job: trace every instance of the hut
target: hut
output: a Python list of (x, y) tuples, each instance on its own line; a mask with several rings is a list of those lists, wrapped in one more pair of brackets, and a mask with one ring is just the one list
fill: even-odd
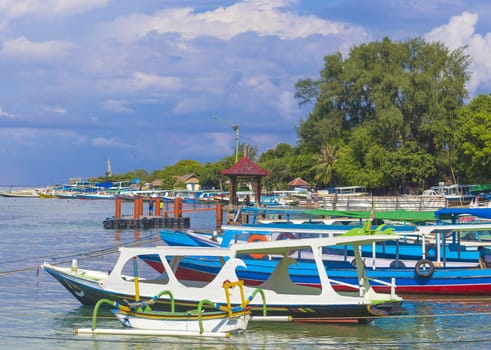
[(292, 190), (297, 190), (301, 189), (302, 190), (306, 190), (310, 189), (310, 184), (304, 180), (298, 177), (288, 183), (289, 189)]
[(270, 175), (270, 172), (260, 167), (256, 164), (248, 157), (244, 157), (231, 167), (227, 169), (221, 170), (222, 174), (230, 178), (230, 205), (238, 205), (237, 190), (238, 180), (246, 180), (251, 181), (252, 179), (254, 193), (256, 200), (256, 205), (260, 205), (261, 197), (261, 177)]

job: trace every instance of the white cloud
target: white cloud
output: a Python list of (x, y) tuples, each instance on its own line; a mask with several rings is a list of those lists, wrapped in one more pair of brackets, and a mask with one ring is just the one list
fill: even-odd
[(478, 22), (479, 16), (475, 13), (463, 12), (461, 15), (452, 17), (448, 24), (436, 28), (424, 36), (427, 41), (439, 41), (445, 44), (449, 49), (454, 50), (461, 47), (467, 46), (465, 52), (471, 56), (471, 63), (469, 69), (472, 73), (471, 79), (468, 83), (469, 92), (472, 94), (478, 89), (484, 87), (488, 89), (491, 87), (491, 61), (488, 56), (491, 52), (491, 33), (486, 33), (484, 36), (475, 32), (475, 27)]
[(431, 32), (426, 34), (425, 38), (430, 41), (439, 41), (444, 42), (452, 51), (467, 44), (468, 41), (474, 33), (476, 24), (478, 20), (478, 15), (474, 13), (464, 12), (458, 16), (451, 17), (448, 24), (435, 28)]
[(29, 0), (0, 0), (0, 17), (7, 18), (16, 18), (30, 15), (42, 17), (47, 16), (51, 17), (57, 15), (71, 15), (81, 13), (92, 9), (104, 7), (108, 4), (109, 0)]
[(142, 72), (135, 72), (132, 77), (133, 83), (136, 89), (156, 88), (161, 89), (171, 89), (178, 88), (180, 81), (180, 79), (173, 77), (155, 75), (151, 74), (147, 74)]
[[(132, 93), (136, 91), (151, 90), (155, 93), (164, 90), (175, 91), (179, 89), (181, 84), (179, 78), (164, 76), (153, 74), (149, 74), (141, 72), (134, 72), (129, 77), (119, 78), (120, 77), (113, 78), (109, 77), (102, 80), (100, 90), (106, 93)], [(108, 104), (106, 107), (110, 107)], [(113, 101), (113, 106), (115, 106)]]
[(102, 103), (102, 107), (106, 110), (114, 112), (123, 113), (131, 113), (135, 111), (127, 106), (127, 102), (122, 100), (107, 100)]
[(40, 42), (33, 42), (22, 36), (15, 39), (8, 40), (4, 42), (2, 50), (0, 52), (0, 56), (12, 58), (25, 61), (50, 61), (64, 58), (70, 54), (70, 50), (75, 46), (68, 41), (55, 40)]
[(14, 118), (17, 117), (13, 114), (7, 112), (2, 109), (2, 107), (0, 107), (0, 117), (10, 118)]
[(126, 148), (130, 148), (131, 146), (124, 142), (116, 138), (115, 138), (96, 137), (91, 140), (91, 144), (95, 146), (102, 147), (107, 147)]
[(339, 22), (327, 21), (314, 16), (300, 16), (283, 9), (290, 4), (292, 0), (245, 0), (227, 7), (220, 7), (212, 11), (202, 12), (197, 12), (190, 8), (177, 8), (162, 10), (151, 15), (133, 14), (119, 18), (110, 23), (100, 26), (98, 36), (109, 38), (116, 38), (122, 41), (129, 42), (138, 40), (153, 32), (160, 34), (171, 33), (179, 33), (183, 39), (192, 39), (203, 36), (210, 36), (224, 40), (228, 40), (242, 33), (253, 32), (261, 36), (276, 36), (282, 39), (289, 39), (304, 38), (314, 34), (329, 35), (340, 34), (344, 32), (364, 33), (357, 27)]
[(51, 106), (45, 109), (49, 112), (57, 113), (62, 114), (68, 113), (67, 112), (67, 111), (64, 107), (58, 106)]

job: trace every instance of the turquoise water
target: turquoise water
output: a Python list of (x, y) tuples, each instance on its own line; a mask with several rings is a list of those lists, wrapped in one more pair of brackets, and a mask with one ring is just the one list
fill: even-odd
[[(11, 349), (102, 349), (294, 349), (302, 348), (341, 349), (446, 349), (491, 348), (491, 297), (487, 300), (438, 300), (406, 301), (405, 305), (409, 312), (408, 316), (375, 320), (369, 325), (356, 326), (284, 324), (251, 324), (245, 334), (225, 339), (201, 339), (168, 337), (84, 336), (75, 336), (75, 329), (79, 327), (90, 328), (92, 307), (84, 307), (55, 280), (37, 267), (44, 262), (71, 264), (72, 259), (76, 258), (80, 267), (103, 270), (109, 270), (117, 257), (116, 248), (122, 245), (159, 245), (158, 230), (104, 230), (102, 223), (105, 218), (114, 216), (114, 201), (104, 201), (22, 198), (0, 197), (0, 307), (2, 311), (0, 319), (0, 348)], [(189, 214), (193, 228), (213, 229), (216, 214), (212, 211)], [(108, 314), (97, 325), (101, 327), (119, 327), (118, 322)], [(133, 214), (132, 203), (123, 203), (122, 214)]]

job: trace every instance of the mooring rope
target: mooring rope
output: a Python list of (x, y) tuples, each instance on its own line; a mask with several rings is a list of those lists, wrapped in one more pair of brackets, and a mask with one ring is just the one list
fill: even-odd
[[(129, 246), (137, 244), (151, 243), (159, 240), (160, 239), (154, 235), (156, 234), (152, 234), (130, 241), (121, 243), (116, 247), (103, 248), (84, 252), (70, 253), (61, 253), (49, 255), (31, 257), (0, 262), (0, 265), (25, 262), (29, 262), (34, 260), (39, 261), (43, 261), (49, 259), (56, 261), (51, 264), (57, 265), (71, 262), (72, 259), (77, 258), (81, 260), (88, 260), (92, 258), (99, 257), (116, 253), (119, 251), (119, 247), (125, 246)], [(39, 264), (32, 266), (28, 266), (16, 269), (4, 271), (0, 271), (0, 276), (8, 275), (31, 270), (39, 270)]]

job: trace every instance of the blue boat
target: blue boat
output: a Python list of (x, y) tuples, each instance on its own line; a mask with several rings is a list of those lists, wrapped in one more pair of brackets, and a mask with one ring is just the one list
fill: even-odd
[[(413, 266), (409, 267), (400, 259), (403, 255), (397, 255), (397, 249), (403, 250), (404, 244), (395, 244), (391, 245), (387, 242), (375, 246), (375, 251), (370, 245), (362, 247), (362, 254), (366, 257), (364, 262), (367, 267), (367, 277), (375, 281), (373, 285), (375, 290), (387, 292), (387, 284), (396, 281), (397, 293), (405, 296), (410, 295), (434, 294), (439, 295), (491, 295), (491, 270), (484, 259), (491, 256), (487, 255), (474, 244), (475, 250), (463, 250), (467, 247), (459, 241), (461, 248), (454, 251), (450, 249), (450, 244), (442, 245), (444, 254), (440, 257), (437, 253), (434, 261), (430, 260), (430, 256), (425, 255), (427, 250), (420, 245), (414, 244), (413, 250), (419, 249), (418, 259), (413, 255)], [(269, 228), (271, 236), (261, 234), (258, 227), (254, 227), (255, 231), (243, 226), (236, 226), (232, 228), (224, 225), (225, 231), (221, 244), (195, 232), (179, 232), (167, 230), (161, 230), (161, 238), (169, 245), (183, 245), (196, 246), (205, 245), (214, 246), (240, 244), (239, 236), (243, 236), (245, 241), (280, 239), (287, 238), (286, 233)], [(324, 265), (331, 278), (349, 284), (355, 283), (356, 270), (353, 266), (349, 248), (340, 246), (336, 252), (331, 247), (322, 252), (330, 257)], [(251, 256), (244, 258), (247, 268), (239, 271), (239, 277), (250, 283), (261, 284), (262, 273), (269, 271), (274, 263), (274, 257)], [(292, 251), (289, 256), (296, 260), (297, 264), (290, 266), (291, 272), (295, 282), (315, 286), (318, 282), (308, 273), (313, 267), (309, 256), (300, 251)], [(205, 263), (198, 259), (189, 259), (182, 263), (189, 270), (182, 272), (191, 276), (212, 275), (219, 261)], [(376, 266), (380, 255), (384, 256), (384, 251), (388, 252), (389, 248), (394, 249), (396, 254), (388, 267)], [(456, 260), (453, 268), (447, 258), (451, 257), (450, 251), (458, 255), (467, 252), (470, 266), (462, 266), (466, 263)], [(310, 226), (306, 234), (318, 237), (325, 235), (334, 234), (335, 230), (328, 232), (322, 232)], [(491, 230), (491, 224), (480, 224), (476, 230)], [(370, 230), (370, 232), (380, 232), (383, 228), (355, 228), (355, 230)], [(459, 225), (459, 229), (472, 230), (472, 225)], [(455, 225), (448, 225), (447, 230), (455, 233)], [(296, 238), (300, 238), (301, 229), (297, 229)], [(344, 290), (344, 285), (337, 285), (337, 289)], [(443, 239), (447, 239), (446, 235), (442, 234)], [(344, 228), (344, 235), (348, 231)]]

